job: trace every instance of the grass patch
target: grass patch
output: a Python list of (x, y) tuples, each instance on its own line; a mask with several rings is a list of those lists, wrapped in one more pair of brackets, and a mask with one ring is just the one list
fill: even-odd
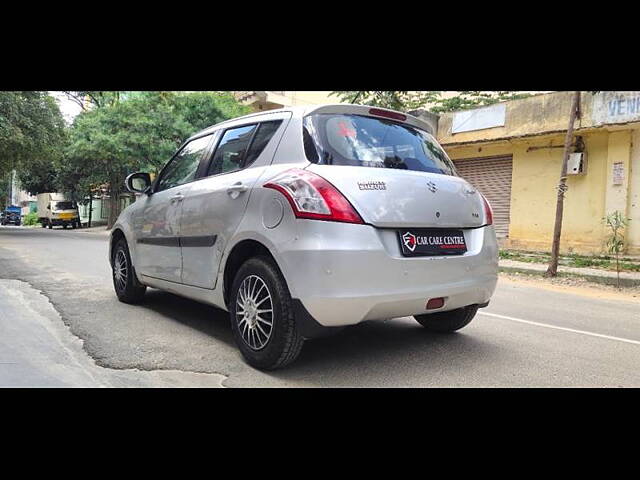
[[(586, 256), (574, 254), (561, 256), (559, 260), (560, 265), (579, 268), (595, 268), (616, 271), (615, 259), (610, 256)], [(504, 250), (499, 251), (499, 258), (504, 259), (530, 263), (538, 263), (547, 264), (550, 260), (550, 255), (546, 253), (536, 252), (527, 252)], [(622, 258), (620, 262), (620, 270), (630, 272), (640, 272), (640, 263), (628, 258)]]

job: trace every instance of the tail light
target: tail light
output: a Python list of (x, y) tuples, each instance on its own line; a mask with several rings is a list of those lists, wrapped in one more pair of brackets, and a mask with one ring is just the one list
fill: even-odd
[(326, 180), (315, 173), (300, 169), (291, 169), (276, 177), (264, 185), (264, 188), (270, 188), (281, 192), (288, 200), (297, 218), (311, 219), (361, 224), (365, 223), (350, 203), (339, 190)]
[(485, 224), (488, 225), (492, 225), (493, 223), (493, 211), (488, 201), (485, 197), (485, 196), (481, 194), (484, 203), (485, 217)]

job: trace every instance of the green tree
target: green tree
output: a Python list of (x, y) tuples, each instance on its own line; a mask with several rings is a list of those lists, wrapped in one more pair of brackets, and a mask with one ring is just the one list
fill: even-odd
[(60, 184), (64, 191), (72, 192), (76, 198), (83, 198), (89, 190), (97, 185), (108, 183), (110, 187), (111, 208), (108, 227), (113, 225), (118, 213), (119, 198), (126, 175), (135, 171), (158, 172), (184, 140), (201, 129), (227, 119), (248, 113), (248, 109), (240, 105), (229, 93), (211, 92), (129, 92), (117, 101), (85, 111), (77, 116), (70, 130), (69, 143), (64, 164), (60, 166)]
[(118, 103), (121, 98), (126, 98), (128, 92), (114, 91), (62, 91), (66, 96), (80, 106), (82, 110), (87, 111), (94, 107), (102, 108), (103, 107), (112, 106)]
[(407, 111), (427, 106), (431, 112), (438, 113), (469, 109), (492, 104), (503, 101), (525, 98), (531, 94), (505, 91), (461, 91), (454, 97), (444, 98), (441, 91), (337, 91), (332, 93), (337, 96), (344, 102), (376, 106), (398, 110)]
[(19, 183), (22, 189), (33, 195), (40, 193), (57, 191), (57, 166), (60, 162), (61, 158), (61, 153), (56, 153), (55, 157), (42, 157), (34, 159), (27, 163), (22, 164), (17, 171)]
[(448, 98), (436, 98), (434, 107), (429, 110), (435, 113), (440, 113), (463, 110), (491, 105), (500, 102), (525, 98), (532, 95), (528, 93), (522, 93), (507, 91), (461, 91), (455, 96)]
[(31, 163), (39, 161), (48, 161), (61, 155), (64, 139), (64, 132), (65, 124), (55, 99), (43, 91), (16, 91), (12, 92), (0, 91), (0, 176), (13, 169), (29, 168)]
[(608, 252), (615, 255), (617, 276), (617, 288), (620, 288), (620, 270), (619, 255), (624, 251), (625, 245), (625, 240), (624, 233), (630, 219), (626, 218), (620, 211), (617, 210), (607, 215), (603, 219), (610, 232), (610, 234), (606, 242)]
[(10, 173), (6, 173), (2, 174), (0, 171), (0, 211), (2, 211), (6, 208), (8, 200), (9, 192), (9, 188), (11, 177)]
[(336, 95), (344, 102), (354, 104), (358, 104), (382, 107), (399, 110), (404, 110), (409, 102), (410, 96), (409, 91), (338, 91), (331, 94)]

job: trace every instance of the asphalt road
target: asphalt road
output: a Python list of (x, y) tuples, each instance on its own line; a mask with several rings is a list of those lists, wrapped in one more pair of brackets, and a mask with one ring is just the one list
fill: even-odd
[[(336, 336), (307, 342), (297, 362), (285, 370), (263, 373), (246, 365), (234, 345), (226, 312), (156, 290), (148, 290), (144, 304), (135, 307), (119, 303), (113, 293), (107, 256), (108, 236), (80, 231), (0, 226), (0, 280), (0, 286), (4, 307), (0, 306), (0, 328), (6, 333), (0, 337), (0, 386), (32, 382), (44, 386), (69, 385), (92, 386), (215, 386), (221, 384), (227, 387), (278, 386), (363, 386), (386, 387), (463, 386), (640, 386), (640, 302), (558, 291), (501, 279), (492, 303), (468, 327), (453, 335), (429, 334), (411, 318), (365, 323), (348, 328)], [(54, 361), (45, 355), (51, 341), (65, 346), (65, 353), (56, 352), (56, 369), (45, 367)], [(17, 374), (21, 365), (31, 368), (32, 376)], [(21, 341), (20, 348), (12, 344)]]

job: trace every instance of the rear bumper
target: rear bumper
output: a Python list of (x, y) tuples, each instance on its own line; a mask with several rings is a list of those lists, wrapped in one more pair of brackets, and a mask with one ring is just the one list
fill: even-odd
[[(469, 251), (463, 256), (406, 258), (402, 256), (396, 231), (368, 226), (314, 221), (298, 221), (298, 236), (281, 251), (280, 263), (293, 298), (298, 299), (311, 316), (323, 327), (336, 327), (354, 324), (367, 320), (383, 319), (452, 310), (468, 305), (488, 303), (496, 287), (498, 272), (498, 247), (493, 227), (465, 230), (465, 238)], [(444, 307), (436, 310), (425, 310), (427, 299), (445, 297)]]

